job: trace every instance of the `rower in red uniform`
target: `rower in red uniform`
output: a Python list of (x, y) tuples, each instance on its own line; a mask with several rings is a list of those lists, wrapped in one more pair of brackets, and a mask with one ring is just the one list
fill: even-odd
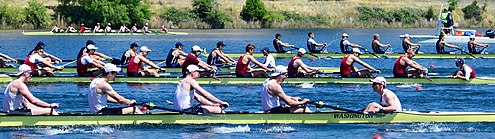
[[(43, 75), (50, 76), (54, 76), (54, 71), (57, 70), (63, 70), (63, 67), (57, 67), (53, 65), (48, 61), (43, 59), (41, 56), (43, 54), (44, 50), (42, 46), (36, 46), (32, 54), (28, 56), (24, 62), (24, 64), (28, 65), (31, 69), (31, 72), (32, 76), (45, 76)], [(39, 65), (40, 63), (45, 65), (47, 67), (43, 67), (43, 68)]]
[[(160, 67), (156, 65), (151, 61), (146, 58), (146, 56), (152, 51), (145, 46), (141, 46), (143, 47), (140, 47), (140, 53), (139, 53), (135, 56), (131, 58), (128, 64), (127, 71), (127, 76), (130, 77), (148, 77), (152, 76), (156, 77), (160, 77), (158, 73), (158, 72), (163, 71), (165, 71), (165, 69)], [(143, 66), (143, 62), (144, 63), (154, 68), (156, 69), (149, 69)], [(138, 70), (141, 69), (141, 71)]]
[(465, 65), (465, 60), (462, 58), (458, 58), (456, 61), (456, 66), (459, 67), (459, 70), (453, 73), (454, 74), (448, 77), (453, 78), (460, 78), (465, 80), (469, 80), (473, 78), (476, 78), (476, 73), (474, 69), (470, 66), (466, 64)]
[[(406, 54), (399, 57), (396, 61), (394, 65), (393, 73), (395, 78), (402, 78), (417, 77), (421, 78), (424, 76), (421, 74), (423, 71), (427, 71), (427, 68), (423, 67), (416, 62), (411, 59), (415, 56), (415, 50), (410, 48), (411, 49), (408, 49)], [(415, 69), (412, 69), (408, 70), (407, 67), (410, 66)]]
[[(343, 58), (340, 67), (340, 74), (342, 78), (358, 78), (363, 77), (368, 78), (372, 78), (373, 76), (370, 71), (370, 70), (380, 73), (380, 71), (374, 68), (368, 64), (360, 60), (358, 56), (362, 54), (362, 52), (360, 52), (359, 48), (352, 48), (353, 54), (349, 54)], [(352, 65), (356, 62), (367, 68), (368, 69), (358, 69)]]
[[(182, 65), (181, 64), (182, 72), (183, 77), (186, 77), (187, 73), (186, 75), (187, 67), (190, 65), (200, 65), (198, 66), (208, 71), (208, 73), (212, 73), (210, 72), (216, 69), (216, 67), (215, 66), (211, 66), (204, 62), (198, 57), (201, 53), (203, 51), (199, 46), (195, 45), (191, 48), (192, 50), (191, 54), (187, 55)], [(202, 74), (205, 74), (203, 73), (199, 72)]]
[[(257, 46), (251, 45), (253, 44), (248, 44), (246, 47), (245, 51), (246, 51), (244, 55), (240, 56), (237, 62), (236, 69), (236, 77), (241, 78), (263, 77), (268, 77), (268, 74), (265, 72), (269, 72), (272, 71), (271, 69), (259, 62), (253, 57), (254, 51), (256, 47)], [(262, 70), (255, 70), (252, 68), (251, 68), (249, 64), (251, 62), (252, 62), (256, 65), (262, 68)]]
[[(79, 77), (95, 77), (100, 74), (104, 72), (104, 67), (105, 63), (101, 61), (93, 59), (92, 54), (93, 56), (98, 48), (92, 44), (89, 44), (87, 47), (88, 52), (83, 53), (81, 57), (77, 59), (77, 73)], [(91, 65), (97, 68), (89, 69)]]
[[(299, 78), (308, 76), (312, 76), (316, 74), (318, 70), (317, 68), (312, 68), (303, 63), (302, 59), (304, 56), (306, 52), (307, 51), (303, 48), (300, 48), (299, 47), (297, 56), (294, 56), (289, 63), (288, 68), (288, 77), (291, 78)], [(299, 72), (298, 70), (300, 66), (304, 71), (305, 72)]]

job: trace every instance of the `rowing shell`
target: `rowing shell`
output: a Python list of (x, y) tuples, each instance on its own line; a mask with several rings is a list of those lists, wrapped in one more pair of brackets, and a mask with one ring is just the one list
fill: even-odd
[[(413, 42), (424, 43), (436, 43), (437, 40), (438, 42), (438, 36), (432, 35), (410, 35), (410, 37)], [(446, 37), (445, 35), (445, 41), (449, 43), (454, 43), (467, 44), (470, 40), (470, 36), (451, 36), (447, 35)], [(494, 38), (484, 37), (475, 37), (477, 43), (495, 43), (495, 39)], [(402, 41), (405, 37), (404, 35), (403, 35), (399, 35)]]
[(110, 125), (133, 124), (141, 124), (145, 123), (150, 124), (339, 124), (358, 123), (367, 124), (390, 123), (410, 123), (433, 122), (451, 123), (454, 122), (495, 122), (495, 113), (483, 112), (419, 112), (411, 111), (386, 114), (361, 114), (338, 111), (332, 111), (328, 112), (322, 112), (310, 114), (275, 114), (253, 113), (248, 112), (242, 113), (233, 113), (210, 115), (187, 115), (170, 112), (162, 112), (144, 115), (90, 115), (70, 113), (62, 113), (58, 116), (18, 116), (4, 115), (0, 116), (0, 126), (52, 126), (89, 125)]
[[(422, 78), (387, 78), (387, 84), (495, 84), (495, 79), (476, 78), (470, 80), (466, 80), (455, 78), (432, 78), (432, 81)], [(371, 84), (368, 78), (347, 78), (325, 77), (321, 77), (319, 78), (289, 78), (285, 79), (284, 84), (301, 84), (305, 83), (326, 84)], [(212, 78), (199, 78), (197, 83), (204, 84), (262, 84), (267, 78), (240, 78), (226, 77), (224, 78), (220, 77), (220, 81)], [(121, 77), (123, 78), (118, 78), (113, 82), (122, 83), (162, 83), (177, 84), (183, 78), (165, 78), (143, 77)], [(90, 83), (91, 81), (89, 77), (31, 77), (31, 83)], [(16, 77), (10, 77), (6, 75), (0, 75), (0, 83), (8, 83)]]
[[(414, 58), (415, 59), (445, 59), (464, 58), (474, 58), (470, 55), (466, 54), (416, 54)], [(397, 58), (405, 54), (399, 54), (395, 53), (393, 54), (374, 54), (377, 56), (375, 56), (371, 54), (364, 54), (359, 56), (359, 58)], [(306, 58), (313, 58), (316, 56), (319, 58), (335, 58), (340, 59), (347, 55), (348, 54), (336, 54), (332, 53), (326, 54), (316, 54), (314, 53), (315, 56), (309, 55), (305, 55)], [(294, 53), (272, 53), (273, 57), (276, 58), (280, 59), (285, 58), (291, 58), (297, 55)], [(478, 58), (491, 58), (489, 59), (495, 58), (495, 54), (473, 54)], [(239, 57), (244, 54), (232, 53), (230, 54), (225, 54), (235, 58)], [(253, 55), (256, 58), (264, 58), (263, 54), (259, 54), (257, 53)], [(203, 54), (203, 56), (207, 57), (209, 55), (207, 54)]]
[(159, 32), (147, 33), (62, 33), (44, 32), (22, 32), (23, 35), (36, 36), (81, 36), (85, 35), (83, 36), (108, 35), (124, 36), (133, 35), (187, 35), (190, 33), (184, 32), (171, 32), (163, 33)]

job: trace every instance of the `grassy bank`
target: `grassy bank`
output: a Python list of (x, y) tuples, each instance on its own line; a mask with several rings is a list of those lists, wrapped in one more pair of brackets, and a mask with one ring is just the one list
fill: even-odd
[[(435, 27), (437, 22), (436, 19), (431, 20), (425, 19), (420, 19), (411, 24), (407, 24), (400, 22), (387, 22), (383, 21), (369, 23), (358, 20), (359, 14), (356, 7), (364, 6), (377, 7), (386, 10), (391, 10), (403, 8), (408, 8), (421, 10), (425, 10), (432, 7), (436, 17), (437, 18), (442, 3), (440, 1), (422, 0), (354, 0), (332, 1), (313, 1), (309, 2), (306, 0), (264, 0), (263, 2), (268, 10), (280, 13), (290, 13), (300, 17), (303, 20), (282, 20), (271, 23), (271, 28), (394, 28), (415, 27), (428, 28)], [(485, 27), (490, 28), (495, 26), (495, 7), (492, 6), (495, 2), (481, 0), (477, 2), (481, 5), (487, 2), (488, 6), (486, 12), (483, 14), (484, 20), (480, 23), (470, 20), (464, 20), (461, 9), (472, 2), (472, 0), (461, 0), (460, 4), (453, 13), (453, 17), (460, 27), (465, 28)], [(258, 23), (248, 23), (242, 20), (239, 15), (245, 2), (244, 0), (217, 0), (220, 9), (229, 15), (233, 21), (226, 24), (225, 28), (258, 28), (262, 26)], [(149, 21), (151, 28), (158, 28), (163, 25), (167, 25), (167, 22), (160, 18), (160, 14), (164, 9), (172, 7), (189, 10), (192, 10), (192, 0), (147, 0), (151, 4), (154, 15)], [(171, 28), (208, 28), (208, 25), (199, 21), (191, 21), (174, 26)], [(55, 6), (58, 2), (55, 0), (40, 0), (47, 6)], [(15, 6), (23, 6), (27, 5), (27, 0), (15, 1)], [(11, 0), (0, 0), (0, 2), (11, 2)], [(448, 6), (448, 2), (444, 2), (444, 9)]]

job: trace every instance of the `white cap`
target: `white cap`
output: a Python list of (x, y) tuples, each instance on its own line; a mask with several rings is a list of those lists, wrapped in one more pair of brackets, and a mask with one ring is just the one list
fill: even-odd
[(192, 48), (192, 51), (202, 51), (200, 52), (204, 51), (197, 45), (193, 45), (195, 46), (192, 46), (191, 50)]
[(121, 68), (119, 68), (115, 65), (110, 63), (106, 64), (105, 63), (104, 69), (106, 73), (112, 72), (113, 71), (120, 72), (121, 70)]
[(303, 48), (299, 48), (298, 51), (300, 53), (305, 54), (306, 52), (307, 51)]
[(149, 49), (147, 49), (149, 48), (145, 46), (141, 46), (140, 49), (141, 52), (150, 52), (153, 50)]
[(97, 50), (98, 48), (92, 44), (89, 44), (87, 47), (88, 50)]
[(287, 67), (286, 67), (282, 65), (279, 65), (275, 67), (275, 71), (271, 74), (272, 77), (277, 76), (284, 73), (287, 73)]
[(344, 36), (348, 37), (349, 35), (345, 33), (343, 33), (342, 36)]
[(360, 48), (352, 48), (352, 51), (355, 53), (364, 54), (358, 49)]
[(111, 25), (111, 23), (108, 23), (108, 25)]
[(190, 73), (197, 71), (200, 71), (199, 67), (196, 65), (189, 65), (187, 68), (187, 72)]
[(149, 23), (145, 23), (146, 27), (148, 24)]
[(410, 35), (409, 34), (405, 34), (404, 37), (410, 37)]
[(470, 38), (475, 38), (475, 35), (470, 35)]
[(16, 75), (18, 76), (23, 73), (25, 72), (29, 72), (27, 71), (31, 72), (31, 67), (26, 64), (21, 64), (23, 65), (20, 65), (18, 69), (18, 73)]
[(386, 79), (383, 77), (377, 77), (373, 79), (370, 79), (370, 82), (377, 83), (384, 85), (386, 85)]

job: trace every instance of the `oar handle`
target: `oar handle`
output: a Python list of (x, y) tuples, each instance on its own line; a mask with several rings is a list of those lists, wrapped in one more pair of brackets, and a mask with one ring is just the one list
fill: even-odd
[(321, 101), (311, 101), (307, 103), (310, 104), (314, 105), (318, 108), (331, 108), (335, 110), (340, 110), (353, 113), (362, 114), (368, 114), (370, 113), (358, 111), (345, 108), (343, 108), (336, 106), (328, 105), (324, 103)]
[(154, 105), (156, 104), (150, 103), (133, 103), (135, 104), (131, 104), (131, 106), (142, 106), (146, 107), (150, 110), (157, 109), (169, 111), (173, 112), (177, 112), (180, 113), (185, 114), (200, 115), (200, 113), (188, 112), (189, 111), (178, 110), (170, 108), (162, 107)]

